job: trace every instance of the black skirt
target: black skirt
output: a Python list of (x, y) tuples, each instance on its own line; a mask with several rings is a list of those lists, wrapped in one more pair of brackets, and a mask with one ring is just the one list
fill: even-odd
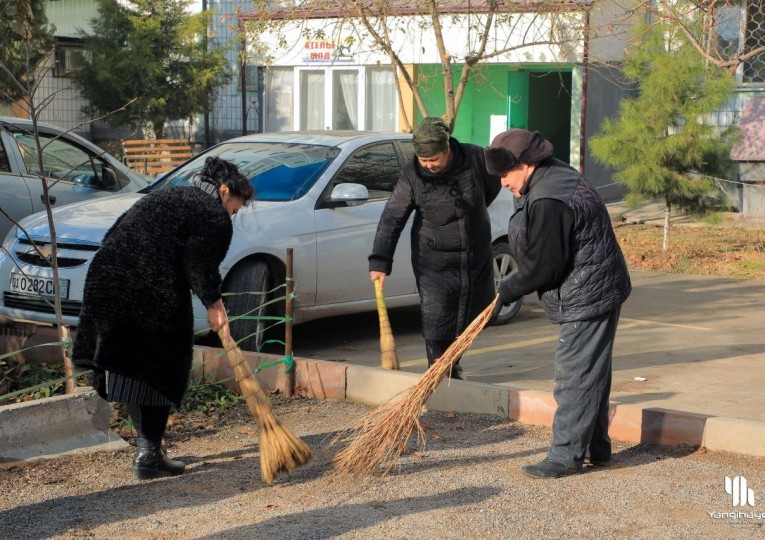
[(169, 406), (173, 403), (162, 394), (145, 382), (128, 376), (106, 371), (106, 387), (108, 401), (147, 406)]

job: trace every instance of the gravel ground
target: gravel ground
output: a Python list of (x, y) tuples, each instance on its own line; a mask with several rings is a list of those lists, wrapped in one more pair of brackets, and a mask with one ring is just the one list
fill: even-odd
[[(186, 474), (174, 478), (140, 482), (133, 479), (130, 468), (131, 450), (82, 454), (0, 468), (0, 538), (139, 538), (188, 539), (211, 538), (610, 538), (765, 538), (765, 518), (710, 517), (709, 512), (764, 512), (765, 459), (677, 448), (616, 444), (614, 463), (608, 467), (588, 469), (588, 473), (557, 480), (533, 480), (520, 473), (520, 466), (543, 458), (551, 431), (487, 416), (426, 413), (428, 444), (426, 450), (405, 455), (394, 473), (382, 479), (359, 479), (332, 476), (330, 437), (370, 410), (355, 403), (296, 400), (275, 404), (276, 416), (313, 447), (315, 460), (269, 487), (260, 480), (256, 426), (244, 407), (237, 407), (212, 425), (201, 423), (194, 432), (173, 429), (169, 436), (169, 454), (188, 463)], [(724, 476), (744, 476), (755, 493), (756, 506), (735, 508), (724, 488)]]

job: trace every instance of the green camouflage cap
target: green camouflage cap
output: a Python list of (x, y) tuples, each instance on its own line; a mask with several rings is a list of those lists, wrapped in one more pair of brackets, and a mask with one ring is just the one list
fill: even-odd
[(416, 155), (420, 157), (428, 157), (433, 156), (448, 149), (450, 134), (449, 126), (441, 117), (430, 116), (424, 118), (418, 126), (413, 130), (414, 142), (414, 147)]

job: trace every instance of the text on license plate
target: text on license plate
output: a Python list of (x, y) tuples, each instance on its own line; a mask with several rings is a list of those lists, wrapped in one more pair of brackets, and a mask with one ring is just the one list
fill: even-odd
[[(52, 297), (54, 293), (54, 280), (51, 278), (32, 276), (28, 276), (18, 273), (11, 273), (10, 282), (10, 291), (19, 293), (32, 294), (41, 294), (45, 296)], [(69, 287), (69, 280), (60, 280), (60, 296), (64, 299), (68, 299)]]

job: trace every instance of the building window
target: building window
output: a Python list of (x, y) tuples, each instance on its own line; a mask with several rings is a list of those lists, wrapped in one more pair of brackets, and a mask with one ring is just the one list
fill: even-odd
[(321, 130), (329, 127), (325, 125), (325, 75), (324, 70), (305, 70), (300, 72), (300, 130)]
[(53, 77), (66, 77), (80, 68), (85, 52), (82, 47), (76, 46), (57, 44), (55, 50), (55, 64), (53, 70)]
[[(734, 0), (726, 0), (716, 4), (713, 28), (713, 45), (721, 58), (733, 58), (765, 46), (765, 3), (760, 1)], [(765, 82), (765, 52), (753, 57), (742, 63), (737, 72), (738, 82), (749, 83), (760, 83)]]
[(265, 85), (266, 131), (305, 130), (362, 130), (395, 132), (398, 111), (393, 71), (389, 67), (333, 67), (329, 68), (319, 67), (265, 67)]
[(337, 70), (333, 72), (333, 120), (332, 125), (333, 129), (350, 130), (357, 130), (359, 126), (358, 109), (359, 100), (358, 89), (358, 70)]
[(397, 111), (396, 90), (393, 72), (390, 66), (382, 67), (366, 67), (366, 129), (371, 131), (392, 132), (396, 130), (396, 117)]
[[(258, 92), (260, 88), (262, 76), (262, 68), (256, 65), (248, 65), (245, 66), (245, 71), (246, 87), (248, 92)], [(240, 65), (240, 71), (237, 80), (237, 90), (241, 91), (242, 86), (241, 67)]]
[(269, 67), (266, 72), (266, 131), (288, 131), (294, 129), (294, 70), (290, 67)]

